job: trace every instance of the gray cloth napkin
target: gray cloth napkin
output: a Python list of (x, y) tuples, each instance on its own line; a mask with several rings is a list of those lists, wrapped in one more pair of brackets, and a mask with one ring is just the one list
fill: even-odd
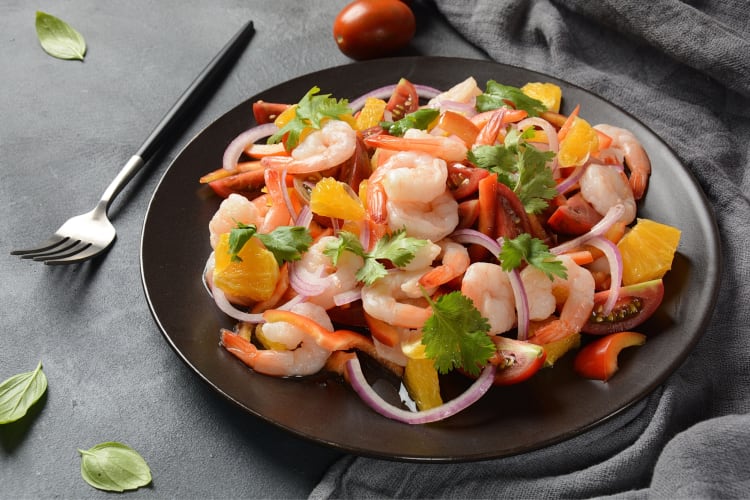
[(750, 3), (746, 0), (707, 1), (573, 0), (434, 0), (438, 8), (457, 31), (497, 61), (539, 71), (576, 84), (628, 110), (665, 140), (697, 179), (714, 209), (720, 231), (724, 266), (718, 303), (706, 332), (684, 364), (653, 394), (613, 419), (584, 434), (547, 448), (508, 458), (468, 464), (409, 464), (348, 456), (334, 465), (311, 494), (311, 498), (414, 497), (484, 498), (489, 497), (750, 498), (750, 260), (750, 205), (747, 194), (750, 189)]

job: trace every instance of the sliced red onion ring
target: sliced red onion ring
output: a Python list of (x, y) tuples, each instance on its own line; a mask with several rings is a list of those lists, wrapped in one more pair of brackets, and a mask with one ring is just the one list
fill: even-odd
[(488, 250), (491, 254), (497, 258), (501, 251), (501, 246), (498, 242), (481, 232), (473, 229), (458, 229), (451, 234), (450, 238), (459, 243), (472, 244), (480, 245)]
[(611, 280), (610, 291), (606, 302), (603, 307), (603, 313), (605, 316), (610, 314), (614, 307), (619, 297), (619, 292), (622, 280), (623, 264), (621, 254), (616, 245), (610, 240), (602, 236), (597, 236), (588, 240), (587, 244), (595, 247), (603, 252), (609, 263)]
[(308, 296), (313, 296), (321, 294), (325, 290), (326, 285), (322, 276), (313, 274), (305, 269), (297, 262), (291, 262), (289, 265), (289, 275), (290, 285), (294, 291), (301, 295)]
[(583, 174), (586, 164), (578, 166), (561, 182), (556, 186), (556, 190), (561, 194), (565, 194), (567, 192), (579, 181)]
[(568, 241), (550, 249), (550, 252), (556, 255), (562, 254), (579, 247), (584, 243), (596, 236), (600, 236), (612, 227), (612, 225), (620, 219), (624, 211), (624, 206), (620, 203), (610, 208), (607, 213), (589, 232)]
[(313, 215), (309, 205), (302, 205), (300, 212), (295, 220), (295, 225), (304, 227), (308, 229), (313, 217)]
[(237, 164), (245, 148), (255, 143), (259, 140), (273, 135), (278, 129), (273, 123), (267, 123), (252, 128), (240, 134), (234, 139), (230, 143), (225, 150), (222, 161), (223, 168), (229, 171), (235, 171), (237, 168)]
[(529, 309), (528, 298), (518, 269), (514, 269), (507, 273), (509, 278), (515, 301), (517, 314), (517, 339), (525, 341), (528, 337), (529, 321)]
[(359, 360), (355, 357), (346, 362), (346, 369), (352, 387), (367, 405), (380, 414), (388, 418), (408, 424), (422, 424), (439, 421), (454, 415), (465, 409), (480, 399), (491, 388), (496, 368), (493, 364), (488, 364), (477, 379), (466, 391), (456, 398), (437, 407), (425, 411), (412, 412), (396, 407), (385, 401), (377, 394), (367, 381), (362, 371)]
[(333, 296), (334, 305), (339, 306), (346, 305), (361, 299), (361, 288), (356, 288), (351, 290), (337, 294)]
[(279, 185), (278, 187), (282, 195), (286, 207), (293, 220), (297, 218), (298, 214), (297, 214), (288, 191), (286, 184), (286, 179), (287, 173), (286, 169), (282, 169), (278, 178)]
[(236, 308), (230, 303), (225, 294), (219, 287), (213, 287), (213, 298), (219, 309), (229, 316), (240, 321), (251, 323), (260, 323), (264, 322), (262, 314), (253, 314), (244, 312)]

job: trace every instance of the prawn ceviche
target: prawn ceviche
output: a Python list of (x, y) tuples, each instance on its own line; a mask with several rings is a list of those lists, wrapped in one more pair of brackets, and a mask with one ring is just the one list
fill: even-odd
[[(570, 352), (574, 369), (582, 377), (606, 381), (615, 374), (620, 350), (645, 343), (646, 335), (635, 331), (659, 306), (665, 293), (662, 278), (671, 268), (680, 238), (680, 229), (637, 215), (638, 201), (647, 194), (651, 165), (647, 153), (632, 132), (610, 124), (589, 124), (578, 107), (566, 115), (560, 113), (562, 91), (556, 84), (532, 82), (518, 88), (490, 80), (483, 90), (471, 76), (445, 91), (403, 80), (347, 102), (313, 88), (296, 103), (254, 102), (255, 125), (230, 141), (220, 167), (200, 179), (223, 199), (209, 226), (211, 251), (203, 278), (219, 309), (237, 321), (235, 329), (220, 330), (220, 345), (254, 371), (268, 376), (301, 377), (327, 372), (341, 376), (372, 409), (389, 418), (414, 425), (441, 420), (464, 410), (494, 386), (522, 383)], [(401, 378), (403, 406), (388, 403), (368, 384), (359, 362), (364, 355)], [(466, 391), (444, 402), (439, 384), (449, 371), (468, 378)]]

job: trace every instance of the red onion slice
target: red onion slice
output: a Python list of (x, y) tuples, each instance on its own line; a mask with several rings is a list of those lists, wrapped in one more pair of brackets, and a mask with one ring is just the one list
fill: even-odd
[(577, 248), (595, 236), (601, 236), (612, 227), (612, 225), (620, 219), (624, 210), (624, 206), (620, 203), (610, 208), (607, 213), (589, 232), (568, 241), (550, 249), (550, 252), (556, 255), (562, 254)]
[(481, 232), (473, 229), (458, 229), (451, 234), (450, 238), (457, 242), (467, 244), (475, 244), (480, 245), (488, 250), (496, 258), (498, 258), (501, 251), (501, 245), (495, 240)]
[(488, 364), (477, 379), (466, 391), (456, 398), (437, 407), (425, 411), (412, 412), (396, 407), (385, 401), (377, 394), (367, 381), (362, 371), (359, 360), (355, 357), (346, 362), (346, 370), (352, 387), (367, 405), (380, 414), (388, 418), (408, 424), (424, 424), (439, 421), (454, 415), (467, 408), (477, 401), (489, 390), (492, 385), (496, 368), (493, 364)]
[(222, 164), (223, 168), (229, 171), (235, 171), (240, 157), (246, 148), (259, 140), (273, 135), (278, 129), (272, 122), (254, 127), (239, 134), (236, 138), (232, 140), (225, 150), (223, 155)]
[(611, 280), (610, 291), (606, 302), (603, 307), (603, 313), (605, 316), (610, 314), (614, 307), (618, 299), (622, 280), (623, 267), (622, 258), (619, 250), (613, 242), (606, 238), (601, 236), (597, 236), (590, 239), (587, 243), (597, 248), (603, 252), (609, 263)]
[(582, 165), (576, 167), (565, 179), (556, 186), (556, 190), (561, 194), (565, 194), (567, 192), (579, 181), (583, 174), (586, 165)]
[(214, 287), (212, 290), (214, 300), (220, 310), (229, 316), (240, 321), (251, 323), (262, 323), (264, 320), (261, 314), (253, 314), (244, 312), (236, 308), (231, 304), (222, 290), (218, 287)]
[(300, 295), (307, 296), (315, 296), (320, 294), (326, 289), (326, 284), (323, 276), (313, 274), (304, 268), (297, 262), (289, 262), (289, 275), (290, 285), (294, 291)]
[(507, 273), (509, 278), (515, 301), (517, 314), (517, 339), (525, 341), (528, 337), (529, 321), (529, 309), (528, 298), (518, 270), (514, 269)]

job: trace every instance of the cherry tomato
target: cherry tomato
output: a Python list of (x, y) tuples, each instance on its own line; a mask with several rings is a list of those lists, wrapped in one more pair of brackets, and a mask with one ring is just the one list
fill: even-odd
[(333, 36), (341, 52), (350, 57), (358, 60), (375, 58), (384, 56), (406, 46), (413, 37), (416, 30), (416, 22), (414, 14), (408, 5), (398, 0), (355, 0), (343, 8), (336, 17), (333, 27)]
[(291, 105), (287, 104), (281, 103), (271, 103), (260, 100), (253, 103), (252, 108), (255, 120), (258, 125), (272, 122)]
[(546, 352), (544, 347), (526, 342), (503, 337), (492, 337), (497, 347), (497, 358), (499, 361), (493, 384), (496, 385), (509, 385), (519, 383), (528, 379), (532, 376), (543, 366), (546, 356)]
[(594, 297), (594, 306), (591, 319), (582, 327), (582, 332), (597, 335), (603, 335), (631, 329), (639, 325), (645, 321), (657, 310), (663, 299), (664, 293), (664, 287), (662, 278), (637, 284), (621, 287), (618, 298), (613, 310), (607, 317), (600, 312), (609, 295), (609, 290), (597, 292)]
[(386, 106), (386, 110), (391, 112), (393, 121), (397, 121), (406, 115), (415, 111), (419, 108), (419, 96), (416, 87), (410, 82), (404, 78), (401, 78), (388, 101)]
[(618, 355), (622, 349), (633, 346), (643, 345), (646, 340), (646, 335), (630, 331), (624, 331), (607, 335), (592, 342), (581, 349), (574, 360), (574, 370), (580, 375), (586, 378), (605, 381), (612, 377), (618, 371)]

